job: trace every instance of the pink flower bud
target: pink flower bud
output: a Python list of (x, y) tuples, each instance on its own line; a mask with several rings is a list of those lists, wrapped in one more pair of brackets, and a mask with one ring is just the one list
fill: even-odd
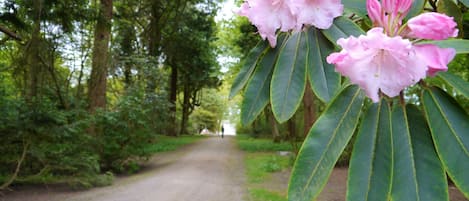
[(410, 30), (408, 36), (412, 38), (427, 39), (438, 40), (442, 40), (446, 39), (450, 37), (456, 37), (458, 34), (457, 24), (454, 21), (452, 17), (449, 17), (444, 14), (432, 12), (428, 12), (419, 15), (410, 19), (407, 24)]
[(378, 0), (367, 0), (366, 5), (369, 17), (375, 26), (383, 26), (383, 15), (381, 6)]
[(398, 0), (398, 1), (397, 5), (395, 9), (395, 13), (400, 13), (402, 18), (407, 15), (410, 10), (410, 9), (412, 5), (412, 0)]
[(397, 0), (381, 0), (382, 4), (383, 10), (389, 14), (395, 13), (394, 12), (394, 11), (396, 7)]

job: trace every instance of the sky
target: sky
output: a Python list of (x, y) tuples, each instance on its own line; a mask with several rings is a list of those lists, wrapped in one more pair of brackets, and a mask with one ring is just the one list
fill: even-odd
[(215, 19), (217, 21), (223, 20), (223, 19), (227, 20), (233, 17), (234, 15), (233, 11), (237, 8), (234, 2), (234, 0), (226, 0), (222, 5), (220, 10), (218, 13), (218, 14)]

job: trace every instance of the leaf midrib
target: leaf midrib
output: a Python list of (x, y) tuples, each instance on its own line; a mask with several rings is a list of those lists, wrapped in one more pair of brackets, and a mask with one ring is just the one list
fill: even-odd
[[(302, 192), (301, 197), (304, 197), (304, 195), (308, 187), (312, 181), (315, 174), (319, 166), (320, 165), (316, 165), (313, 170), (313, 172), (309, 178), (307, 184), (303, 188)], [(346, 112), (343, 114), (348, 114), (350, 111), (352, 106), (360, 92), (360, 89), (357, 89), (354, 95), (354, 96), (347, 107)], [(331, 144), (331, 143), (337, 134), (338, 133), (337, 130), (338, 130), (340, 126), (337, 126), (333, 133), (333, 134), (328, 143), (325, 150), (327, 150)], [(343, 115), (338, 124), (336, 125), (341, 125), (347, 115)], [(320, 158), (317, 163), (318, 164), (320, 164), (323, 159), (325, 154), (322, 154)]]
[(289, 90), (290, 88), (296, 66), (298, 55), (299, 50), (299, 46), (301, 39), (302, 35), (300, 32), (296, 43), (296, 47), (297, 47), (295, 52), (291, 70), (289, 75), (288, 83), (285, 89), (284, 97), (282, 99), (282, 103), (280, 111), (281, 111), (280, 115), (283, 117), (285, 115), (286, 101), (287, 98), (290, 90)]

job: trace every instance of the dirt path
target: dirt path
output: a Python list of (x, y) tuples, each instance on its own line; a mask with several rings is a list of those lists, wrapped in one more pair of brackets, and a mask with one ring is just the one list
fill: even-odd
[(242, 201), (246, 194), (244, 187), (244, 179), (243, 154), (237, 150), (234, 138), (226, 137), (222, 139), (218, 137), (212, 137), (202, 140), (179, 151), (156, 155), (150, 162), (148, 167), (140, 173), (132, 176), (118, 178), (112, 186), (91, 189), (86, 191), (72, 191), (62, 188), (48, 188), (44, 187), (40, 188), (36, 187), (30, 189), (26, 188), (20, 189), (7, 194), (3, 197), (0, 196), (0, 201), (115, 201), (183, 201), (187, 200), (196, 201), (218, 201), (222, 200), (235, 201)]

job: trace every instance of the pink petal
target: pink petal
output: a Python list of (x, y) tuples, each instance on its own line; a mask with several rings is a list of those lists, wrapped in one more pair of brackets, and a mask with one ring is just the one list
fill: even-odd
[(241, 7), (237, 13), (240, 15), (245, 16), (249, 18), (250, 22), (256, 26), (260, 34), (263, 39), (268, 39), (271, 46), (275, 48), (276, 42), (276, 32), (279, 28), (282, 31), (287, 31), (294, 28), (296, 25), (296, 19), (291, 12), (291, 10), (287, 1), (288, 0), (248, 0), (243, 3)]
[(407, 24), (410, 30), (408, 37), (424, 39), (438, 40), (442, 40), (446, 39), (450, 37), (456, 37), (458, 34), (457, 24), (454, 22), (453, 18), (440, 13), (431, 12), (427, 12), (419, 15), (410, 19)]
[(447, 71), (448, 67), (447, 66), (450, 61), (455, 57), (456, 53), (456, 51), (452, 48), (439, 48), (438, 46), (430, 44), (426, 44), (424, 45), (415, 45), (414, 48), (417, 54), (421, 59), (419, 60), (425, 61), (428, 66), (428, 69), (427, 74), (430, 76), (434, 76), (437, 72), (442, 71)]
[(425, 63), (420, 61), (416, 54), (410, 41), (399, 36), (395, 37), (389, 37), (383, 33), (383, 28), (374, 28), (367, 32), (367, 35), (363, 35), (357, 38), (352, 36), (345, 39), (340, 39), (336, 42), (343, 48), (341, 52), (332, 54), (326, 59), (330, 63), (335, 64), (336, 71), (347, 77), (349, 77), (352, 83), (359, 85), (374, 102), (379, 101), (379, 92), (380, 90), (385, 94), (391, 97), (397, 96), (404, 88), (414, 84), (425, 77), (427, 68)]
[(312, 25), (318, 28), (323, 29), (328, 29), (332, 24), (334, 18), (342, 15), (343, 11), (343, 6), (339, 0), (291, 0), (291, 7), (292, 11), (297, 18), (297, 26), (301, 27), (304, 25)]

